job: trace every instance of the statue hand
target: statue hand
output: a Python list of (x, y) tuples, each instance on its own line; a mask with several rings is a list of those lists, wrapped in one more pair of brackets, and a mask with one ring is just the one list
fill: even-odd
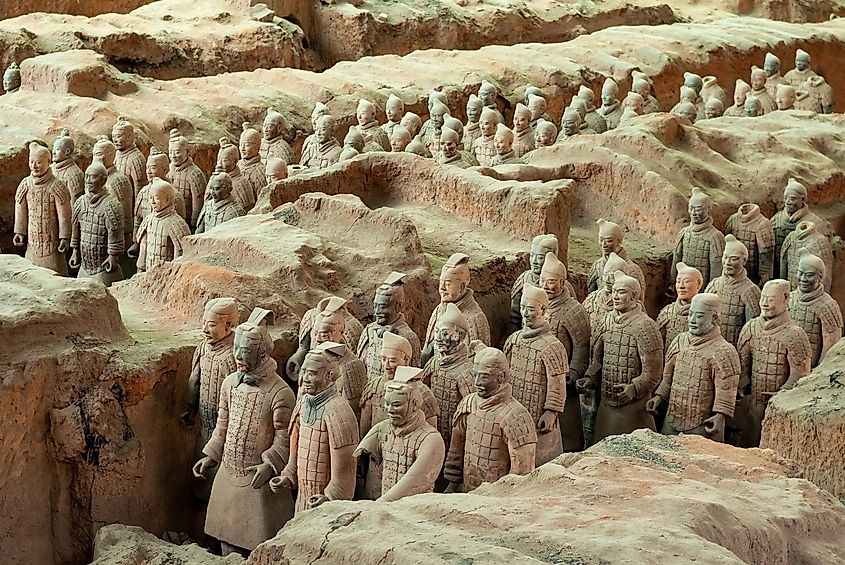
[(322, 494), (316, 495), (310, 497), (308, 501), (308, 508), (311, 509), (315, 508), (329, 501), (328, 497)]
[(109, 255), (105, 261), (101, 265), (107, 273), (112, 273), (116, 271), (119, 266), (118, 260), (117, 256)]
[(192, 426), (194, 422), (196, 415), (196, 411), (188, 409), (190, 410), (186, 410), (181, 414), (180, 419), (181, 424), (187, 426)]
[(574, 370), (570, 369), (567, 374), (566, 383), (567, 387), (571, 387), (576, 386), (577, 380), (578, 382), (579, 377), (578, 373)]
[(553, 411), (545, 410), (539, 420), (537, 425), (539, 433), (548, 433), (556, 429), (558, 420), (558, 413)]
[(709, 436), (717, 436), (724, 433), (726, 420), (725, 415), (720, 413), (717, 413), (704, 421), (704, 432)]
[(138, 258), (139, 250), (139, 244), (137, 243), (133, 243), (129, 248), (127, 251), (127, 255), (131, 258), (133, 259), (137, 259)]
[(74, 269), (80, 268), (80, 262), (79, 251), (77, 248), (73, 248), (72, 251), (71, 256), (69, 260), (69, 266)]
[(19, 247), (23, 247), (25, 242), (25, 236), (22, 234), (14, 234), (13, 241), (14, 246)]
[(576, 380), (576, 388), (580, 393), (584, 393), (587, 391), (595, 389), (595, 385), (591, 378), (587, 377), (583, 377)]
[(619, 385), (614, 385), (613, 389), (626, 404), (630, 404), (632, 402), (636, 399), (636, 390), (633, 384), (621, 385), (623, 384), (617, 384)]
[(280, 476), (274, 477), (269, 481), (270, 488), (273, 493), (277, 493), (284, 489), (292, 490), (294, 487), (289, 477), (284, 475)]
[(57, 247), (57, 251), (60, 253), (66, 253), (69, 247), (69, 240), (65, 238), (63, 238), (59, 240), (59, 243)]
[(197, 462), (193, 467), (193, 472), (194, 476), (201, 479), (205, 479), (205, 473), (209, 470), (213, 468), (217, 465), (216, 461), (210, 457), (206, 456)]
[(353, 453), (353, 457), (358, 458), (365, 454), (369, 457), (371, 455), (369, 451), (364, 447), (362, 446), (358, 446)]
[(662, 404), (663, 399), (661, 395), (656, 395), (648, 400), (646, 404), (646, 411), (652, 414), (657, 414), (659, 406)]
[(271, 465), (267, 463), (263, 463), (254, 465), (247, 468), (246, 471), (255, 471), (255, 474), (251, 482), (251, 486), (255, 489), (261, 489), (274, 475), (274, 471)]

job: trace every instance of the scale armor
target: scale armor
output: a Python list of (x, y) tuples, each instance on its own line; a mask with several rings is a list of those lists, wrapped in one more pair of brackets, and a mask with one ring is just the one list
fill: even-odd
[[(383, 338), (381, 336), (387, 330), (408, 340), (412, 348), (412, 354), (409, 366), (418, 366), (420, 362), (421, 351), (419, 338), (407, 324), (402, 314), (399, 319), (391, 325), (383, 326), (373, 322), (366, 326), (357, 342), (357, 354), (366, 365), (368, 379), (374, 379), (382, 374), (381, 355)], [(347, 323), (347, 331), (350, 325)]]
[(790, 293), (789, 311), (791, 319), (806, 332), (811, 348), (811, 367), (817, 367), (831, 346), (842, 337), (843, 317), (838, 303), (826, 292), (822, 292), (817, 298), (807, 301), (803, 301), (801, 291), (797, 289)]
[(117, 150), (114, 164), (118, 172), (124, 175), (129, 180), (133, 195), (137, 196), (139, 190), (148, 183), (146, 171), (146, 159), (138, 147), (133, 145), (129, 150)]
[(15, 195), (15, 233), (26, 235), (26, 258), (36, 265), (52, 269), (62, 274), (68, 274), (64, 256), (57, 251), (60, 239), (70, 239), (72, 234), (70, 194), (65, 184), (54, 177), (41, 184), (36, 184), (30, 175), (21, 181)]
[(711, 225), (698, 231), (694, 230), (692, 226), (687, 226), (682, 229), (677, 240), (674, 264), (682, 262), (691, 267), (697, 268), (701, 272), (705, 286), (713, 279), (719, 276), (721, 272), (721, 259), (725, 245), (724, 235)]
[(199, 216), (204, 198), (205, 190), (207, 184), (207, 180), (203, 172), (195, 164), (192, 159), (188, 158), (182, 165), (176, 167), (171, 164), (169, 175), (172, 185), (177, 191), (181, 192), (185, 206), (185, 219), (191, 226), (195, 226)]
[[(775, 235), (770, 221), (759, 213), (759, 208), (755, 208), (755, 213), (746, 215), (736, 212), (728, 218), (725, 227), (725, 234), (733, 234), (746, 248), (749, 253), (745, 267), (749, 278), (757, 285), (762, 281), (771, 279), (773, 275), (773, 264), (775, 245)], [(761, 264), (761, 257), (765, 262)]]
[(103, 263), (107, 260), (110, 255), (118, 256), (123, 254), (125, 246), (122, 211), (120, 203), (111, 194), (104, 194), (97, 203), (92, 203), (90, 197), (86, 194), (79, 198), (73, 206), (72, 223), (74, 227), (71, 247), (80, 249), (80, 268), (86, 274), (92, 276), (104, 271)]
[(452, 420), (458, 405), (463, 398), (474, 391), (474, 377), (472, 371), (472, 357), (467, 356), (452, 361), (449, 365), (444, 365), (442, 356), (437, 352), (426, 365), (422, 374), (422, 380), (430, 383), (430, 387), (439, 408), (437, 427), (447, 447), (450, 441)]
[(728, 276), (720, 276), (707, 285), (705, 292), (717, 294), (720, 298), (721, 302), (719, 317), (722, 336), (731, 344), (736, 346), (742, 329), (747, 322), (760, 315), (760, 308), (759, 304), (761, 293), (760, 289), (747, 277), (737, 284), (730, 284)]

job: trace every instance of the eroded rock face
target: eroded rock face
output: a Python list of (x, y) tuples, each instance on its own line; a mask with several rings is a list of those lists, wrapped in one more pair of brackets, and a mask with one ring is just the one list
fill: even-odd
[[(803, 562), (832, 563), (843, 550), (838, 534), (845, 525), (845, 510), (835, 498), (806, 480), (795, 479), (798, 469), (769, 450), (742, 450), (693, 436), (666, 437), (642, 430), (631, 435), (611, 437), (581, 454), (564, 455), (526, 477), (509, 476), (466, 495), (419, 495), (388, 504), (369, 502), (334, 502), (298, 516), (273, 539), (259, 546), (248, 559), (250, 565), (281, 563), (406, 563), (423, 560), (429, 563), (479, 562), (490, 563), (562, 562), (595, 563), (661, 563), (669, 559), (679, 562), (783, 564)], [(370, 526), (379, 532), (368, 535)]]
[(104, 527), (99, 530), (95, 539), (92, 565), (155, 565), (167, 563), (182, 563), (194, 565), (236, 565), (244, 563), (244, 559), (235, 553), (224, 557), (216, 556), (195, 544), (175, 545), (162, 540), (136, 526), (117, 524)]

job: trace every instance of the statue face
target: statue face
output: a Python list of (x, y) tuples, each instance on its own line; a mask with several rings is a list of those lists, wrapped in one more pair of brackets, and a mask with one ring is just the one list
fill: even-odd
[(71, 145), (66, 138), (59, 138), (54, 141), (52, 155), (53, 155), (52, 159), (54, 163), (58, 163), (72, 157), (72, 152)]
[(208, 189), (212, 198), (216, 201), (220, 201), (228, 198), (231, 193), (232, 188), (230, 184), (219, 178), (212, 178), (209, 182)]
[(224, 171), (228, 172), (233, 171), (238, 161), (238, 157), (237, 152), (231, 149), (224, 150), (220, 150), (218, 154), (217, 164), (222, 167)]
[(537, 101), (539, 100), (535, 99), (526, 105), (531, 113), (531, 120), (536, 120), (543, 116), (546, 110), (546, 108), (542, 101)]
[(779, 90), (776, 95), (776, 105), (779, 110), (788, 110), (793, 108), (795, 100), (795, 96), (794, 92)]
[(746, 117), (757, 117), (759, 114), (759, 110), (756, 104), (749, 103), (747, 97), (744, 105), (744, 109)]
[(446, 272), (441, 274), (439, 281), (439, 293), (441, 298), (441, 302), (447, 303), (450, 302), (455, 302), (463, 295), (466, 288), (466, 285), (456, 273), (450, 272)]
[(432, 124), (436, 130), (441, 129), (444, 123), (444, 115), (435, 113), (436, 114), (431, 114), (431, 118)]
[(113, 128), (112, 133), (112, 141), (118, 150), (126, 150), (131, 148), (135, 141), (134, 131), (133, 131), (128, 128), (123, 127), (121, 128)]
[(703, 85), (701, 81), (695, 77), (691, 76), (684, 79), (684, 86), (690, 88), (698, 94), (701, 90)]
[(343, 343), (343, 329), (340, 323), (333, 324), (323, 319), (317, 326), (316, 337), (316, 344), (318, 345), (327, 341), (331, 341), (337, 343)]
[(776, 317), (786, 311), (788, 300), (788, 295), (780, 291), (775, 287), (772, 286), (764, 287), (760, 300), (761, 313), (763, 317), (768, 318)]
[(764, 62), (764, 70), (766, 71), (766, 75), (769, 77), (773, 76), (779, 72), (780, 68), (778, 63), (773, 60)]
[(413, 411), (413, 407), (409, 392), (390, 389), (385, 390), (384, 405), (384, 409), (393, 426), (400, 426), (406, 423)]
[(499, 389), (503, 380), (503, 376), (501, 370), (492, 366), (492, 363), (486, 362), (475, 363), (473, 369), (475, 390), (481, 398), (489, 398)]
[(480, 88), (478, 96), (484, 106), (488, 106), (492, 107), (495, 103), (497, 93), (493, 87), (487, 86), (486, 85)]
[(303, 393), (311, 395), (316, 395), (326, 390), (333, 384), (329, 370), (324, 363), (312, 356), (306, 356), (299, 373), (300, 387)]
[(543, 146), (550, 146), (554, 144), (556, 140), (553, 132), (550, 128), (544, 128), (539, 131), (538, 138), (539, 143)]
[[(410, 137), (403, 135), (394, 135), (390, 138), (391, 152), (403, 152), (411, 140)], [(441, 143), (441, 149), (443, 146)]]
[(526, 116), (522, 115), (515, 115), (513, 121), (514, 125), (514, 129), (518, 131), (523, 131), (530, 127), (530, 118)]
[(692, 123), (696, 122), (697, 114), (693, 108), (684, 108), (679, 111), (680, 116), (685, 118)]
[(696, 278), (687, 274), (681, 275), (679, 274), (676, 278), (675, 288), (679, 299), (686, 301), (692, 300), (690, 299), (699, 292), (701, 287), (701, 282)]
[(508, 134), (509, 133), (497, 133), (495, 136), (494, 141), (496, 149), (498, 155), (506, 155), (512, 151), (513, 140), (512, 136)]
[(766, 73), (753, 73), (751, 76), (751, 81), (750, 83), (753, 90), (759, 90), (765, 87), (766, 77)]
[(157, 159), (148, 159), (146, 165), (146, 171), (148, 179), (159, 178), (164, 179), (168, 173), (168, 164), (166, 160), (161, 158)]
[(253, 158), (259, 154), (260, 146), (260, 141), (257, 136), (253, 135), (247, 136), (240, 142), (239, 148), (241, 154), (244, 159), (249, 159)]
[(181, 144), (170, 144), (169, 146), (168, 153), (170, 161), (176, 166), (183, 164), (188, 158), (188, 151), (186, 146), (180, 143)]
[(631, 310), (636, 304), (638, 299), (630, 288), (622, 285), (614, 285), (612, 289), (612, 301), (614, 310), (618, 312), (625, 312)]
[(262, 132), (264, 139), (269, 140), (275, 139), (277, 137), (282, 134), (282, 124), (278, 117), (272, 115), (265, 117), (262, 126)]
[(449, 139), (445, 141), (441, 140), (441, 151), (445, 157), (452, 157), (458, 153), (458, 145), (453, 139)]
[(708, 119), (716, 118), (721, 116), (721, 114), (718, 109), (718, 108), (712, 106), (709, 106), (705, 107), (705, 117)]
[(40, 177), (46, 174), (49, 170), (51, 158), (49, 152), (41, 151), (36, 154), (29, 156), (29, 168), (32, 175), (36, 177)]
[(804, 197), (795, 194), (789, 193), (784, 193), (784, 209), (787, 213), (791, 215), (804, 207), (805, 201)]
[(532, 301), (528, 301), (523, 299), (520, 303), (520, 312), (522, 319), (523, 328), (534, 329), (541, 327), (545, 323), (544, 316), (547, 308), (541, 304), (536, 303)]
[(644, 108), (643, 100), (637, 98), (631, 97), (626, 98), (626, 107), (631, 109), (635, 111), (639, 115), (643, 114)]
[(91, 155), (93, 159), (103, 164), (107, 169), (113, 166), (115, 158), (115, 152), (111, 146), (107, 145), (95, 145)]
[(466, 108), (468, 121), (470, 123), (475, 123), (479, 121), (483, 105), (472, 105), (468, 103)]
[(650, 94), (650, 84), (649, 86), (647, 82), (643, 85), (639, 85), (639, 88), (634, 90), (634, 92), (635, 92), (641, 96), (644, 100), (647, 99)]
[(203, 335), (207, 343), (215, 343), (226, 337), (232, 333), (232, 329), (230, 324), (221, 319), (217, 314), (212, 313), (208, 313), (204, 315), (202, 326)]
[(605, 106), (609, 106), (613, 104), (616, 100), (616, 94), (609, 91), (602, 91), (601, 96), (602, 104)]
[(723, 264), (723, 274), (730, 277), (735, 277), (739, 275), (745, 267), (747, 260), (742, 254), (734, 252), (730, 253), (726, 250), (723, 254), (722, 258)]
[(559, 296), (563, 292), (564, 286), (563, 279), (555, 276), (547, 276), (541, 275), (539, 279), (539, 285), (546, 293), (550, 300)]
[(374, 315), (374, 320), (381, 325), (386, 325), (394, 318), (394, 310), (392, 301), (390, 296), (378, 292), (375, 297), (373, 305)]
[(488, 138), (495, 135), (498, 123), (495, 118), (483, 118), (479, 122), (480, 129), (483, 135)]
[(93, 170), (95, 171), (86, 170), (84, 177), (85, 192), (91, 196), (97, 195), (103, 192), (106, 183), (107, 175), (101, 171)]
[(693, 304), (690, 308), (688, 318), (688, 329), (690, 333), (695, 336), (702, 336), (713, 330), (716, 314), (717, 313), (699, 304)]
[(817, 289), (822, 283), (823, 277), (821, 273), (814, 269), (800, 266), (797, 271), (798, 287), (802, 293), (808, 293)]
[(403, 116), (403, 112), (402, 108), (397, 102), (392, 104), (388, 104), (385, 109), (388, 120), (395, 123), (399, 122)]
[(622, 239), (615, 235), (609, 236), (600, 236), (599, 240), (602, 252), (605, 257), (609, 255), (611, 252), (615, 253), (619, 252), (622, 246)]
[(3, 88), (5, 92), (10, 92), (15, 90), (20, 87), (20, 75), (8, 73), (4, 73), (3, 80)]
[[(412, 135), (410, 136), (414, 136), (419, 132), (417, 123), (410, 114), (405, 114), (400, 122), (400, 124)], [(407, 142), (410, 143), (410, 140)]]
[(744, 107), (744, 106), (748, 92), (744, 89), (737, 89), (734, 93), (734, 102), (736, 106), (740, 107)]
[(364, 126), (372, 122), (375, 118), (375, 113), (373, 108), (367, 107), (359, 108), (356, 114), (357, 121), (359, 126)]
[(161, 189), (150, 189), (150, 201), (153, 211), (158, 212), (162, 211), (172, 204), (172, 200), (165, 190)]
[(802, 71), (807, 70), (810, 66), (810, 62), (809, 58), (803, 55), (797, 55), (795, 61), (795, 66), (797, 70)]
[(709, 207), (704, 205), (691, 205), (688, 207), (688, 211), (691, 221), (696, 224), (700, 224), (705, 222), (710, 218), (709, 211)]
[(381, 355), (381, 363), (386, 380), (392, 380), (395, 375), (395, 371), (398, 366), (407, 366), (409, 359), (403, 353), (393, 349), (384, 349), (383, 347)]
[(328, 141), (334, 134), (334, 126), (327, 120), (323, 120), (317, 127), (315, 131), (315, 136), (318, 142), (322, 143)]
[(236, 333), (233, 348), (233, 353), (238, 371), (244, 373), (250, 372), (259, 366), (263, 359), (260, 341)]
[(580, 126), (574, 117), (569, 117), (564, 119), (562, 123), (562, 128), (566, 136), (570, 136), (578, 134), (580, 130)]
[(465, 331), (458, 327), (448, 322), (438, 322), (434, 334), (434, 345), (438, 352), (444, 355), (452, 354), (458, 349), (467, 335)]
[(532, 247), (529, 257), (530, 267), (533, 274), (539, 276), (542, 270), (545, 260), (545, 254), (551, 250), (540, 247)]

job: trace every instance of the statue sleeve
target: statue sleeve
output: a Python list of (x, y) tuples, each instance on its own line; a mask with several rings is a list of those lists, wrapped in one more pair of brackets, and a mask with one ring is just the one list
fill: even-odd
[(356, 461), (353, 455), (354, 450), (357, 443), (357, 431), (354, 442), (345, 446), (331, 446), (330, 453), (330, 460), (331, 472), (329, 482), (325, 488), (323, 494), (330, 500), (351, 500), (354, 494), (356, 479)]
[(463, 472), (466, 432), (466, 419), (470, 409), (471, 396), (467, 396), (460, 401), (452, 420), (451, 426), (452, 428), (449, 448), (444, 467), (444, 477), (452, 483), (463, 483)]
[(276, 474), (280, 474), (286, 466), (290, 458), (290, 440), (288, 432), (295, 400), (292, 390), (288, 387), (280, 384), (274, 396), (272, 403), (272, 420), (274, 431), (273, 441), (270, 447), (262, 453), (261, 458), (263, 462), (271, 465)]
[(762, 283), (771, 279), (773, 275), (773, 268), (775, 245), (775, 238), (771, 223), (767, 222), (756, 232), (758, 247), (758, 273)]
[(687, 228), (686, 227), (681, 229), (676, 240), (675, 247), (673, 251), (673, 255), (670, 272), (670, 280), (674, 281), (677, 275), (677, 269), (676, 267), (677, 263), (681, 262), (683, 257), (683, 249), (684, 235)]
[(71, 239), (72, 232), (71, 217), (70, 193), (64, 182), (55, 179), (53, 189), (53, 197), (58, 219), (58, 229), (59, 239)]
[(723, 343), (717, 356), (713, 361), (714, 400), (712, 409), (713, 413), (720, 413), (729, 418), (733, 417), (736, 403), (736, 395), (740, 377), (740, 365), (739, 356), (735, 349), (729, 343)]
[(664, 366), (661, 381), (654, 394), (661, 396), (664, 400), (669, 398), (673, 379), (677, 356), (679, 352), (679, 340), (683, 334), (678, 334), (672, 341), (666, 353)]
[(203, 345), (201, 342), (195, 349), (192, 360), (192, 369), (187, 384), (185, 402), (189, 409), (195, 414), (198, 410), (199, 404), (201, 372), (200, 365), (200, 361), (202, 353)]
[(107, 253), (112, 256), (119, 256), (123, 254), (126, 248), (126, 235), (123, 229), (124, 224), (122, 208), (117, 200), (112, 198), (107, 197), (106, 206), (107, 229), (108, 239)]
[(363, 449), (376, 461), (381, 461), (381, 443), (380, 434), (383, 422), (380, 423), (372, 427), (360, 441), (356, 449)]
[(509, 448), (509, 450), (517, 449), (527, 444), (536, 444), (538, 440), (536, 430), (536, 423), (532, 421), (530, 413), (521, 404), (518, 406), (514, 406), (503, 420), (501, 428)]
[(602, 260), (600, 259), (595, 261), (592, 265), (590, 270), (588, 274), (587, 289), (588, 294), (598, 289), (601, 273), (599, 269), (601, 265)]
[(737, 349), (740, 362), (740, 371), (739, 390), (745, 391), (751, 385), (752, 343), (752, 328), (753, 320), (746, 323), (743, 327), (740, 333), (737, 344)]
[(424, 343), (422, 344), (423, 348), (427, 347), (433, 340), (436, 323), (438, 316), (438, 310), (440, 307), (439, 303), (431, 313), (426, 332)]
[(592, 346), (592, 351), (591, 362), (585, 375), (593, 381), (594, 386), (598, 389), (601, 383), (601, 371), (603, 359), (604, 345), (603, 333), (599, 334)]
[(787, 253), (793, 242), (795, 232), (791, 232), (786, 237), (781, 247), (779, 262), (779, 278), (789, 280), (789, 275), (787, 261), (786, 262)]
[(662, 339), (654, 322), (647, 318), (640, 328), (640, 334), (637, 340), (637, 345), (642, 367), (641, 374), (632, 380), (637, 393), (637, 398), (643, 398), (653, 392), (662, 379), (664, 354)]
[(377, 500), (391, 502), (405, 497), (430, 491), (429, 487), (433, 485), (443, 466), (445, 455), (445, 444), (439, 433), (432, 431), (423, 440), (418, 450), (416, 459), (398, 482)]
[(217, 422), (211, 438), (203, 449), (203, 453), (218, 462), (222, 462), (223, 450), (228, 427), (229, 409), (231, 389), (231, 380), (227, 377), (222, 386), (219, 401)]
[(520, 304), (523, 284), (522, 275), (519, 275), (512, 287), (511, 291), (510, 314), (510, 324), (508, 328), (510, 332), (516, 331), (521, 328), (521, 321)]
[(566, 399), (566, 380), (569, 370), (566, 352), (564, 346), (555, 338), (543, 355), (542, 360), (546, 374), (546, 398), (544, 406), (544, 410), (559, 412), (563, 412)]
[(787, 360), (790, 368), (788, 380), (782, 387), (786, 389), (790, 388), (796, 384), (800, 378), (806, 376), (810, 373), (812, 360), (811, 347), (806, 334), (802, 329), (795, 326), (788, 344)]
[(15, 195), (15, 222), (14, 234), (28, 235), (28, 202), (26, 197), (29, 188), (26, 177), (20, 182)]
[(720, 232), (715, 232), (716, 237), (713, 238), (709, 247), (710, 261), (710, 278), (713, 279), (717, 278), (722, 272), (722, 256), (724, 252), (725, 244), (725, 240), (724, 235)]
[(366, 363), (366, 353), (369, 343), (368, 335), (368, 331), (366, 326), (360, 335), (356, 350), (356, 354), (360, 359)]
[(79, 216), (81, 212), (82, 202), (82, 198), (76, 200), (72, 208), (71, 221), (71, 235), (70, 248), (80, 248), (80, 235)]
[(837, 303), (833, 302), (828, 306), (823, 307), (824, 311), (820, 316), (822, 344), (819, 360), (823, 360), (829, 349), (843, 336), (843, 318), (841, 312)]
[(279, 474), (288, 478), (296, 488), (298, 478), (297, 467), (297, 458), (300, 424), (300, 420), (298, 412), (298, 408), (299, 404), (297, 403), (291, 416), (290, 426), (288, 430), (289, 442), (289, 453), (290, 455), (284, 470)]

